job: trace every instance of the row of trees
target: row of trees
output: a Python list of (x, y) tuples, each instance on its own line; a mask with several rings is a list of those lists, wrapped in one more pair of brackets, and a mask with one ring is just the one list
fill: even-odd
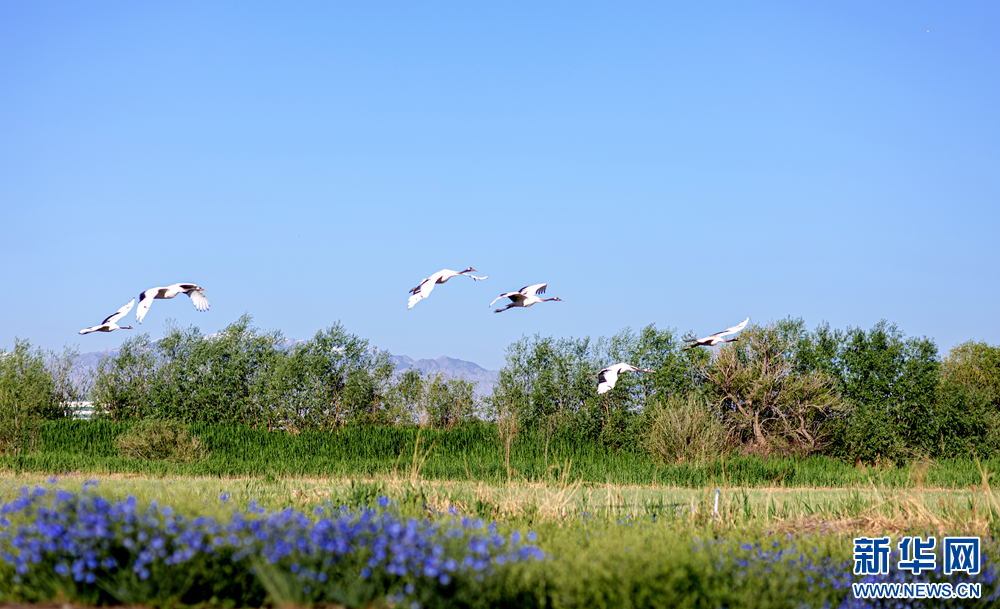
[[(906, 337), (896, 326), (883, 321), (868, 329), (833, 330), (826, 323), (809, 332), (801, 319), (790, 318), (764, 326), (749, 326), (739, 338), (711, 353), (704, 349), (683, 351), (673, 332), (649, 326), (636, 333), (627, 329), (609, 339), (581, 340), (526, 337), (510, 346), (491, 401), (494, 417), (517, 421), (515, 428), (543, 434), (575, 433), (614, 447), (636, 449), (673, 446), (659, 451), (666, 460), (692, 454), (692, 443), (718, 442), (718, 451), (735, 448), (749, 452), (805, 455), (820, 452), (853, 462), (901, 461), (920, 456), (996, 455), (1000, 450), (1000, 348), (973, 342), (956, 346), (942, 362), (931, 339)], [(623, 375), (613, 392), (599, 397), (585, 377), (618, 360), (657, 370), (654, 374)]]
[(0, 453), (15, 454), (32, 450), (37, 438), (39, 421), (45, 418), (57, 418), (69, 415), (71, 403), (83, 398), (83, 391), (71, 376), (72, 366), (78, 354), (75, 350), (67, 349), (61, 353), (32, 348), (28, 341), (17, 340), (12, 351), (0, 351)]
[[(475, 417), (496, 421), (502, 441), (526, 432), (546, 443), (559, 438), (599, 443), (615, 451), (651, 450), (666, 459), (688, 459), (733, 449), (766, 454), (826, 454), (854, 462), (900, 461), (916, 456), (994, 455), (1000, 451), (1000, 347), (971, 342), (956, 346), (943, 360), (931, 339), (906, 337), (897, 327), (883, 321), (869, 329), (832, 330), (826, 323), (809, 332), (800, 318), (746, 328), (737, 340), (713, 351), (701, 348), (686, 350), (674, 331), (650, 326), (595, 340), (526, 336), (507, 347), (505, 364), (490, 397), (477, 399), (474, 382), (425, 376), (414, 370), (397, 375), (390, 357), (337, 324), (293, 345), (277, 332), (262, 332), (245, 315), (217, 335), (203, 336), (196, 328), (172, 328), (157, 342), (142, 334), (125, 340), (115, 357), (103, 357), (90, 381), (89, 394), (103, 415), (118, 420), (158, 418), (179, 421), (253, 426), (289, 430), (332, 428), (343, 424), (424, 424), (448, 428)], [(67, 404), (79, 398), (81, 384), (70, 377), (75, 352), (45, 353), (19, 341), (11, 353), (0, 353), (0, 439), (10, 451), (20, 443), (2, 440), (23, 432), (31, 418), (67, 416)], [(622, 375), (614, 391), (598, 397), (591, 374), (620, 360), (657, 372)]]
[(263, 332), (253, 327), (251, 318), (245, 315), (216, 335), (204, 336), (195, 328), (168, 327), (165, 337), (153, 343), (145, 333), (124, 341), (116, 357), (104, 357), (97, 366), (92, 392), (94, 403), (112, 419), (157, 418), (203, 423), (257, 426), (290, 430), (331, 428), (348, 423), (393, 424), (424, 422), (438, 426), (451, 426), (474, 414), (474, 385), (461, 379), (426, 378), (414, 370), (396, 376), (389, 353), (371, 348), (367, 341), (348, 332), (339, 324), (318, 332), (312, 339), (288, 345), (279, 332)]

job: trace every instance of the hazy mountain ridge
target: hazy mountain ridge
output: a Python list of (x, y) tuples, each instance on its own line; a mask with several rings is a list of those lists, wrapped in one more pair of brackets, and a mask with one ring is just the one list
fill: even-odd
[(480, 395), (488, 395), (492, 390), (497, 378), (499, 371), (485, 369), (475, 363), (444, 356), (433, 359), (426, 359), (414, 360), (406, 356), (399, 356), (393, 355), (392, 359), (396, 367), (397, 372), (404, 372), (410, 369), (420, 370), (424, 374), (440, 374), (446, 378), (463, 378), (477, 383), (476, 393)]

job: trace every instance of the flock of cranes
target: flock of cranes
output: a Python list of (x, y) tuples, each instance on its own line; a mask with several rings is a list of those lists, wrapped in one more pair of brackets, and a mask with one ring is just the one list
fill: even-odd
[[(191, 283), (177, 283), (164, 287), (156, 287), (145, 290), (139, 296), (136, 321), (141, 324), (154, 299), (171, 299), (182, 293), (188, 295), (198, 311), (208, 311), (209, 303), (202, 287)], [(542, 298), (538, 295), (546, 293), (547, 283), (528, 285), (516, 291), (503, 293), (490, 303), (491, 308), (497, 301), (506, 298), (511, 302), (493, 312), (498, 313), (517, 307), (526, 308), (539, 303), (554, 301), (563, 302), (559, 297)], [(479, 277), (470, 273), (479, 272), (471, 266), (460, 272), (447, 269), (443, 269), (431, 275), (409, 291), (408, 309), (429, 296), (437, 284), (443, 284), (455, 276), (469, 276), (475, 281), (486, 280), (488, 276)], [(656, 370), (642, 369), (624, 362), (620, 362), (602, 370), (588, 378), (598, 378), (598, 394), (605, 394), (613, 389), (620, 375), (626, 372), (652, 373)], [(703, 338), (684, 338), (685, 342), (692, 343), (682, 349), (686, 350), (699, 346), (715, 346), (722, 343), (738, 341), (738, 337), (729, 339), (725, 338), (741, 331), (749, 321), (749, 317), (739, 324)], [(134, 298), (98, 325), (80, 330), (78, 334), (88, 334), (94, 332), (109, 332), (121, 329), (133, 329), (132, 326), (121, 326), (116, 323), (131, 311), (135, 303)]]
[[(208, 311), (210, 303), (204, 293), (204, 288), (190, 283), (177, 283), (169, 286), (151, 288), (142, 292), (139, 296), (139, 304), (136, 314), (136, 322), (141, 324), (154, 299), (171, 299), (182, 293), (187, 294), (192, 300), (195, 307), (198, 311)], [(118, 326), (116, 322), (130, 312), (135, 302), (134, 298), (118, 309), (115, 313), (108, 317), (99, 325), (80, 330), (78, 334), (87, 334), (93, 332), (109, 332), (120, 329), (133, 329), (132, 326)]]

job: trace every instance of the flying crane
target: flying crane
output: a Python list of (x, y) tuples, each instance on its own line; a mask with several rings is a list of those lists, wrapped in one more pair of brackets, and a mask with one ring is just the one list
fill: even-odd
[(137, 321), (141, 324), (154, 299), (171, 299), (182, 293), (189, 295), (197, 311), (208, 311), (210, 304), (207, 298), (203, 293), (205, 288), (189, 283), (178, 283), (165, 287), (157, 287), (146, 290), (140, 294), (136, 317)]
[(537, 294), (545, 294), (547, 283), (526, 286), (515, 292), (504, 293), (492, 301), (489, 306), (504, 298), (509, 298), (512, 302), (503, 308), (494, 310), (495, 314), (512, 308), (517, 307), (529, 307), (537, 303), (552, 301), (563, 301), (557, 297), (541, 299)]
[(119, 326), (116, 322), (127, 314), (132, 309), (135, 302), (135, 297), (126, 304), (122, 306), (113, 314), (108, 317), (99, 325), (83, 329), (78, 332), (82, 335), (97, 332), (109, 332), (120, 329), (133, 329), (132, 326)]
[(469, 267), (463, 271), (459, 272), (448, 269), (443, 269), (433, 274), (429, 277), (423, 280), (420, 284), (409, 291), (411, 295), (408, 300), (408, 309), (411, 309), (415, 304), (429, 296), (436, 284), (443, 284), (453, 277), (461, 275), (465, 275), (470, 277), (476, 281), (487, 279), (488, 275), (480, 277), (469, 274), (478, 271), (471, 267)]

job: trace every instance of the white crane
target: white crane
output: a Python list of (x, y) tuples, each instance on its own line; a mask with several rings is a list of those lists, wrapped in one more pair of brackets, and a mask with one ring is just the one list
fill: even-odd
[(537, 294), (544, 294), (548, 285), (543, 283), (527, 286), (515, 292), (503, 293), (488, 305), (490, 306), (503, 298), (509, 298), (512, 302), (505, 307), (494, 311), (498, 313), (514, 307), (529, 307), (537, 303), (552, 301), (563, 301), (557, 297), (543, 299), (537, 296)]
[(614, 388), (620, 374), (627, 372), (641, 372), (650, 373), (656, 371), (651, 369), (642, 369), (624, 362), (620, 362), (611, 366), (604, 368), (598, 374), (592, 375), (587, 379), (598, 378), (599, 382), (597, 392), (600, 395), (608, 392)]
[(749, 317), (737, 325), (729, 328), (725, 330), (708, 336), (703, 338), (687, 338), (683, 339), (685, 342), (694, 343), (682, 349), (682, 351), (698, 346), (715, 346), (722, 343), (738, 341), (738, 337), (726, 341), (723, 337), (734, 334), (742, 330), (747, 324), (750, 318)]
[(136, 315), (137, 322), (141, 324), (154, 299), (170, 299), (182, 293), (187, 294), (191, 299), (197, 311), (208, 311), (210, 304), (207, 298), (203, 293), (204, 288), (190, 283), (177, 283), (166, 287), (157, 287), (149, 289), (141, 293)]
[(80, 335), (96, 332), (109, 332), (120, 329), (133, 329), (132, 326), (119, 326), (116, 322), (123, 317), (132, 309), (135, 302), (135, 297), (126, 304), (122, 306), (113, 314), (108, 317), (99, 325), (83, 329), (79, 331)]
[(463, 271), (459, 272), (448, 269), (443, 269), (433, 274), (429, 277), (425, 279), (417, 286), (409, 291), (411, 295), (408, 300), (408, 309), (412, 308), (417, 302), (428, 297), (434, 288), (436, 284), (443, 284), (453, 277), (461, 275), (465, 275), (470, 277), (476, 281), (487, 279), (488, 275), (480, 277), (469, 274), (478, 271), (471, 267), (469, 267)]

